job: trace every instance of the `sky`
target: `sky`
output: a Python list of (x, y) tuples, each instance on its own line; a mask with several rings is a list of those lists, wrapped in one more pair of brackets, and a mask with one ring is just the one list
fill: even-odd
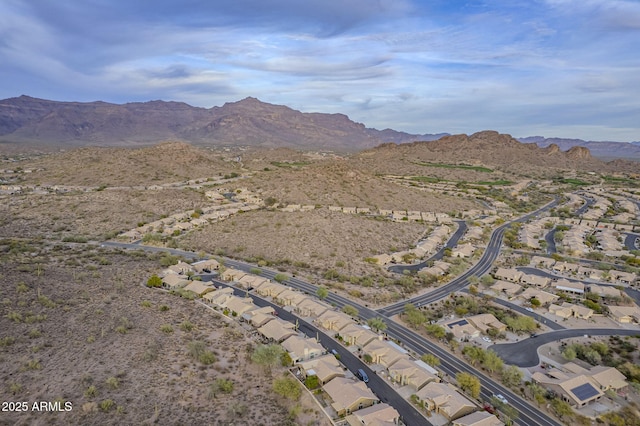
[(640, 141), (640, 0), (493, 0), (481, 1), (431, 0), (1, 0), (0, 5), (0, 99), (23, 95), (62, 101), (101, 101), (120, 103), (154, 100), (180, 101), (207, 109), (250, 96), (306, 112), (345, 113), (353, 120), (378, 129), (390, 128), (411, 133), (470, 133), (490, 129), (520, 137), (537, 135), (591, 140)]

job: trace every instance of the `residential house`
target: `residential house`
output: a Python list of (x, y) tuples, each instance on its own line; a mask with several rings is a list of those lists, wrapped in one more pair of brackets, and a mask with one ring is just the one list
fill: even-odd
[(452, 426), (504, 426), (504, 423), (493, 414), (486, 411), (477, 411), (472, 413), (457, 419), (458, 420), (453, 421)]
[(236, 285), (241, 288), (249, 290), (259, 288), (259, 286), (270, 281), (266, 278), (251, 274), (247, 274), (236, 280)]
[(465, 240), (481, 240), (483, 235), (483, 228), (478, 226), (474, 226), (468, 228), (465, 235)]
[(250, 322), (253, 326), (257, 328), (262, 326), (275, 317), (275, 309), (269, 305), (264, 307), (257, 307), (253, 309), (249, 310), (242, 314), (242, 318), (246, 321)]
[(463, 245), (459, 245), (454, 248), (451, 253), (453, 257), (466, 258), (471, 257), (475, 251), (475, 247), (471, 244), (465, 244)]
[(620, 298), (621, 294), (620, 290), (614, 287), (610, 286), (598, 285), (594, 284), (590, 284), (588, 288), (589, 292), (590, 292), (604, 298)]
[(296, 335), (294, 335), (283, 341), (281, 345), (288, 353), (294, 363), (298, 363), (304, 361), (321, 356), (325, 351), (322, 345), (321, 346), (315, 338), (306, 338)]
[(518, 284), (502, 280), (498, 280), (491, 286), (491, 290), (497, 294), (504, 293), (510, 298), (512, 297), (523, 288)]
[(593, 317), (593, 310), (584, 306), (565, 302), (561, 305), (551, 304), (548, 309), (550, 313), (563, 318), (576, 317), (576, 318), (587, 319)]
[(275, 298), (277, 303), (283, 306), (295, 306), (303, 300), (307, 299), (308, 296), (301, 292), (288, 288), (282, 292)]
[(629, 285), (634, 283), (638, 277), (635, 273), (623, 272), (625, 271), (610, 270), (609, 275), (611, 281), (616, 282), (623, 284)]
[(579, 266), (575, 264), (564, 262), (557, 262), (553, 265), (552, 269), (556, 272), (563, 273), (577, 273)]
[(270, 297), (276, 299), (282, 293), (288, 289), (288, 287), (279, 283), (270, 281), (264, 283), (257, 288), (256, 291), (260, 296), (265, 297)]
[(556, 295), (543, 291), (533, 287), (530, 287), (517, 296), (519, 298), (528, 301), (533, 298), (535, 298), (540, 301), (541, 305), (545, 305), (554, 302), (560, 298)]
[(376, 404), (379, 400), (367, 386), (364, 382), (340, 377), (336, 377), (324, 385), (323, 389), (326, 393), (332, 402), (331, 406), (338, 416), (344, 416), (353, 412)]
[(212, 306), (221, 307), (225, 306), (227, 300), (231, 297), (233, 297), (233, 292), (234, 292), (233, 288), (228, 287), (224, 287), (215, 290), (215, 291), (207, 293), (203, 295), (203, 300)]
[(572, 373), (578, 375), (582, 374), (590, 377), (600, 390), (605, 391), (610, 390), (619, 391), (628, 387), (628, 383), (625, 376), (620, 371), (613, 367), (609, 367), (601, 365), (594, 366), (589, 369), (584, 368), (572, 362), (568, 362), (562, 366), (562, 369), (570, 374)]
[(470, 338), (478, 337), (480, 334), (479, 330), (477, 329), (464, 318), (462, 319), (456, 319), (445, 322), (441, 324), (447, 331), (451, 332), (458, 341), (464, 341)]
[(556, 262), (553, 258), (548, 258), (540, 256), (533, 256), (530, 261), (530, 265), (536, 267), (543, 267), (548, 269), (552, 267)]
[(602, 271), (595, 269), (582, 266), (579, 266), (577, 271), (577, 275), (581, 277), (590, 278), (588, 279), (598, 280), (602, 278)]
[(343, 313), (335, 311), (328, 310), (315, 319), (314, 323), (326, 330), (338, 332), (348, 325), (354, 323), (353, 319), (349, 316)]
[(363, 352), (371, 356), (372, 359), (372, 363), (381, 365), (388, 368), (406, 355), (406, 352), (394, 347), (389, 341), (373, 340), (363, 347)]
[(185, 287), (192, 281), (186, 279), (184, 276), (172, 273), (165, 275), (162, 279), (162, 287), (172, 290)]
[(277, 342), (281, 342), (286, 339), (292, 336), (297, 334), (295, 330), (295, 325), (287, 321), (282, 320), (278, 318), (275, 318), (257, 329), (259, 333), (263, 335), (266, 339)]
[(354, 323), (350, 323), (342, 329), (339, 333), (346, 345), (352, 345), (360, 347), (363, 347), (373, 340), (379, 340), (381, 336), (367, 328), (365, 328), (359, 325)]
[(337, 377), (344, 377), (344, 371), (341, 364), (334, 355), (329, 354), (299, 362), (298, 367), (305, 378), (309, 376), (317, 376), (320, 383), (323, 385), (328, 382)]
[(174, 265), (170, 265), (167, 269), (177, 274), (186, 275), (189, 273), (191, 273), (195, 272), (195, 269), (189, 264), (185, 262), (179, 261), (178, 263)]
[(549, 278), (532, 274), (523, 274), (520, 280), (523, 284), (535, 286), (540, 288), (544, 288), (548, 286), (551, 280)]
[(234, 316), (241, 315), (250, 310), (256, 307), (253, 303), (251, 297), (245, 297), (231, 296), (226, 302), (223, 307), (229, 310)]
[(631, 323), (640, 323), (640, 308), (634, 305), (629, 307), (627, 306), (609, 306), (610, 316), (616, 321), (620, 323), (626, 324)]
[(214, 270), (218, 270), (219, 266), (220, 266), (218, 261), (214, 259), (205, 260), (193, 263), (192, 266), (197, 273), (205, 273), (203, 272), (210, 273), (214, 271)]
[(561, 399), (575, 407), (582, 407), (601, 398), (604, 394), (597, 384), (592, 381), (589, 376), (582, 374), (566, 374), (560, 371), (552, 370), (546, 375), (539, 372), (534, 372), (532, 376), (533, 381), (546, 389), (554, 391)]
[(574, 294), (584, 294), (585, 290), (585, 285), (580, 282), (570, 281), (566, 279), (562, 278), (563, 279), (559, 279), (552, 283), (552, 285), (556, 290), (563, 291)]
[(295, 311), (299, 316), (304, 317), (317, 317), (321, 315), (325, 312), (331, 308), (324, 303), (315, 300), (310, 298), (304, 298), (298, 303), (293, 305)]
[(396, 409), (385, 403), (380, 403), (354, 412), (345, 418), (349, 426), (361, 426), (365, 425), (370, 426), (394, 426), (400, 424), (400, 415)]
[(381, 255), (372, 256), (372, 258), (377, 260), (377, 264), (383, 266), (384, 266), (392, 262), (392, 256), (388, 254), (379, 254)]
[(573, 309), (569, 306), (565, 306), (553, 304), (552, 304), (548, 307), (548, 311), (552, 314), (560, 317), (565, 319), (569, 318), (573, 316)]
[(494, 274), (495, 278), (512, 282), (519, 282), (523, 274), (523, 273), (515, 269), (498, 268)]
[(243, 276), (248, 275), (243, 271), (231, 268), (227, 268), (222, 272), (220, 274), (220, 279), (226, 281), (236, 281), (240, 280)]
[(201, 297), (205, 294), (210, 292), (215, 291), (215, 287), (214, 287), (212, 282), (203, 282), (198, 280), (194, 280), (189, 282), (189, 284), (184, 287), (184, 290), (190, 291)]
[(437, 371), (425, 364), (420, 365), (416, 362), (407, 356), (405, 356), (396, 361), (392, 366), (388, 367), (389, 377), (395, 382), (402, 386), (409, 386), (415, 391), (419, 390), (429, 383), (435, 381), (439, 383), (440, 379), (437, 374)]
[(493, 314), (488, 313), (486, 314), (481, 314), (473, 316), (467, 317), (466, 320), (477, 329), (484, 334), (487, 334), (489, 330), (493, 329), (499, 332), (506, 332), (507, 326), (499, 321)]
[(430, 382), (415, 394), (418, 400), (422, 403), (428, 411), (435, 411), (435, 413), (443, 415), (447, 420), (452, 421), (476, 411), (477, 407), (475, 403), (459, 393), (455, 387), (449, 384), (434, 382)]
[(443, 261), (434, 261), (433, 266), (421, 269), (420, 272), (423, 273), (432, 275), (437, 276), (442, 276), (446, 274), (452, 265)]

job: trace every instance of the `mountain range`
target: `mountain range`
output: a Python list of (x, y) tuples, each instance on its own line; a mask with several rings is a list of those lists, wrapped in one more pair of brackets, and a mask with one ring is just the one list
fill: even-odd
[(401, 143), (418, 140), (435, 140), (444, 135), (413, 135), (388, 129), (380, 131), (352, 121), (344, 114), (303, 113), (285, 106), (264, 103), (252, 97), (208, 109), (195, 107), (179, 102), (152, 101), (142, 103), (112, 104), (104, 102), (60, 102), (21, 96), (0, 101), (0, 140), (7, 142), (72, 146), (95, 145), (127, 145), (146, 144), (169, 140), (179, 140), (198, 145), (232, 145), (271, 147), (289, 147), (301, 149), (356, 151), (388, 142)]
[[(181, 102), (154, 101), (119, 104), (101, 102), (61, 102), (24, 96), (0, 100), (0, 142), (24, 145), (66, 147), (93, 145), (98, 146), (127, 146), (146, 145), (169, 140), (179, 140), (198, 145), (285, 147), (307, 150), (359, 151), (387, 143), (399, 144), (420, 141), (434, 141), (450, 134), (412, 134), (391, 129), (377, 130), (351, 120), (345, 114), (304, 113), (285, 106), (266, 103), (252, 97), (210, 108), (195, 107)], [(593, 156), (608, 160), (617, 158), (640, 159), (640, 143), (600, 142), (534, 136), (518, 139), (522, 143), (533, 143), (543, 148), (555, 145), (564, 152), (575, 146), (587, 147)]]
[(592, 155), (603, 160), (610, 160), (618, 158), (629, 159), (640, 159), (640, 142), (633, 142), (629, 143), (608, 141), (585, 141), (581, 139), (555, 138), (547, 138), (540, 136), (531, 136), (533, 137), (518, 138), (519, 141), (525, 143), (534, 143), (540, 147), (545, 148), (552, 145), (557, 145), (561, 150), (565, 151), (573, 147), (578, 146), (588, 148)]

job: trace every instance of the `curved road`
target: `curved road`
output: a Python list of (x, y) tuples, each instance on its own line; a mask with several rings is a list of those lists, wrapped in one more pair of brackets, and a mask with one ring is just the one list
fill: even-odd
[(399, 264), (388, 267), (388, 271), (402, 274), (406, 270), (413, 272), (416, 272), (425, 267), (428, 262), (442, 259), (444, 252), (447, 248), (454, 248), (462, 236), (466, 231), (468, 227), (465, 221), (456, 221), (458, 228), (456, 231), (443, 247), (431, 257), (417, 264)]
[(505, 344), (498, 344), (490, 346), (489, 349), (493, 350), (502, 358), (505, 363), (516, 365), (520, 367), (529, 367), (537, 365), (539, 362), (538, 350), (540, 346), (551, 342), (569, 338), (579, 337), (587, 335), (591, 336), (596, 335), (600, 336), (604, 335), (629, 336), (640, 336), (640, 330), (616, 329), (599, 329), (566, 329), (540, 334), (534, 338), (528, 338), (518, 342)]
[(595, 203), (595, 201), (593, 198), (580, 195), (585, 201), (585, 204), (575, 211), (575, 215), (578, 216), (582, 216), (587, 210), (587, 209)]
[[(358, 309), (360, 318), (364, 321), (376, 317), (382, 317), (387, 325), (387, 334), (418, 354), (432, 353), (441, 360), (440, 370), (453, 378), (458, 372), (467, 372), (479, 378), (482, 388), (481, 397), (487, 401), (495, 394), (502, 394), (519, 413), (518, 423), (526, 425), (560, 426), (560, 423), (538, 410), (511, 390), (495, 381), (429, 340), (404, 327), (387, 317), (402, 312), (405, 304), (425, 300), (435, 301), (463, 288), (468, 285), (467, 279), (473, 275), (481, 275), (491, 269), (492, 265), (499, 253), (503, 236), (506, 229), (512, 222), (522, 222), (558, 204), (558, 198), (540, 209), (513, 221), (505, 223), (494, 230), (483, 256), (472, 268), (455, 280), (431, 293), (398, 303), (377, 312), (334, 293), (329, 293), (325, 300), (339, 308), (348, 304)], [(198, 257), (195, 253), (174, 249), (160, 248), (113, 242), (106, 242), (102, 244), (114, 247), (140, 249), (159, 252), (167, 252), (193, 259)], [(284, 283), (310, 294), (315, 294), (318, 287), (294, 277)], [(225, 264), (248, 272), (254, 265), (225, 258)], [(273, 279), (278, 272), (262, 268), (262, 276)]]
[(392, 316), (403, 312), (404, 307), (407, 303), (411, 303), (417, 306), (432, 303), (445, 297), (468, 286), (468, 278), (472, 276), (480, 277), (491, 269), (494, 261), (499, 255), (504, 234), (507, 228), (514, 222), (524, 222), (544, 211), (545, 211), (559, 204), (557, 198), (543, 207), (537, 210), (510, 222), (506, 222), (495, 229), (491, 235), (489, 242), (482, 256), (478, 262), (461, 275), (450, 282), (428, 293), (409, 299), (401, 301), (378, 310), (379, 313), (385, 316)]
[(640, 234), (629, 233), (628, 232), (624, 242), (625, 246), (629, 251), (636, 250), (640, 249)]
[(558, 229), (554, 227), (552, 230), (545, 235), (545, 240), (547, 244), (547, 254), (552, 254), (557, 252), (557, 249), (555, 239), (555, 234), (557, 230)]

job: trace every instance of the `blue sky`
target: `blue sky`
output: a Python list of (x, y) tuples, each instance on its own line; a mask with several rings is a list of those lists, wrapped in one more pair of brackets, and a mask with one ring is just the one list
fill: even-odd
[(640, 0), (511, 0), (507, 1), (303, 0), (3, 0), (0, 4), (0, 98), (26, 95), (57, 100), (125, 102), (161, 99), (187, 102), (194, 106), (210, 107), (252, 96), (271, 103), (286, 105), (307, 112), (344, 113), (369, 127), (390, 128), (415, 133), (471, 133), (489, 128), (518, 137), (535, 135), (623, 141), (640, 141)]

